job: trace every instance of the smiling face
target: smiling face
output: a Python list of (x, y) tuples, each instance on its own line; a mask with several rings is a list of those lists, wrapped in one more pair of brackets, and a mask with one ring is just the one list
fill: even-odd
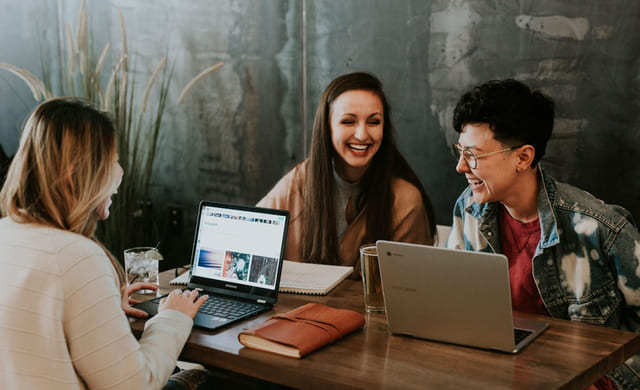
[[(475, 169), (471, 169), (464, 158), (460, 158), (456, 166), (456, 172), (464, 174), (473, 193), (474, 202), (480, 203), (495, 202), (508, 203), (510, 199), (517, 197), (519, 189), (515, 184), (518, 180), (516, 168), (519, 162), (516, 151), (508, 151), (480, 158)], [(510, 147), (496, 140), (493, 132), (488, 124), (482, 123), (474, 123), (463, 125), (458, 142), (463, 148), (467, 148), (477, 155), (498, 151)]]
[(384, 112), (382, 103), (377, 94), (367, 90), (350, 90), (339, 95), (332, 103), (330, 113), (331, 141), (336, 153), (335, 164), (337, 173), (348, 182), (354, 182), (360, 180), (366, 171), (379, 148), (383, 137), (384, 119)]

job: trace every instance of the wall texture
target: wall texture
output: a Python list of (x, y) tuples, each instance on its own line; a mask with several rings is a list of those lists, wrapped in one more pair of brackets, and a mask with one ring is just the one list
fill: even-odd
[[(126, 21), (129, 45), (141, 80), (146, 78), (163, 54), (175, 68), (163, 130), (161, 150), (153, 181), (155, 208), (160, 213), (170, 204), (184, 208), (185, 227), (180, 239), (187, 257), (196, 203), (202, 199), (252, 204), (261, 198), (283, 173), (306, 155), (315, 105), (326, 83), (342, 73), (358, 70), (372, 71), (382, 79), (391, 101), (399, 146), (422, 180), (436, 207), (438, 223), (449, 224), (452, 204), (466, 183), (455, 171), (448, 145), (457, 139), (450, 125), (452, 110), (461, 92), (489, 79), (515, 77), (551, 95), (557, 103), (557, 121), (544, 163), (547, 170), (558, 178), (585, 189), (608, 202), (622, 204), (640, 220), (640, 166), (635, 158), (640, 151), (640, 1), (571, 0), (515, 1), (485, 0), (348, 0), (344, 1), (264, 0), (154, 0), (109, 0), (87, 4), (96, 51), (109, 40), (116, 51), (121, 46), (118, 9)], [(40, 50), (54, 51), (60, 22), (74, 22), (79, 0), (19, 2), (0, 0), (0, 60), (42, 74)], [(9, 156), (15, 152), (21, 122), (36, 104), (26, 87), (11, 74), (0, 70), (0, 145)], [(195, 75), (217, 61), (225, 61), (225, 67), (199, 84), (183, 105), (174, 104), (181, 89)], [(108, 58), (107, 66), (113, 66), (114, 58)], [(57, 63), (46, 60), (54, 69)]]

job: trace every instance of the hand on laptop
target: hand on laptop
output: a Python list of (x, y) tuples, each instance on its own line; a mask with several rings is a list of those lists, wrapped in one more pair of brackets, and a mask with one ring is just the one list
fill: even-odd
[(208, 299), (208, 295), (205, 295), (198, 297), (199, 293), (197, 290), (188, 290), (182, 291), (178, 289), (172, 291), (169, 295), (161, 300), (158, 308), (158, 312), (171, 309), (182, 312), (193, 318), (194, 318), (203, 303)]
[(127, 286), (123, 288), (122, 293), (122, 299), (121, 306), (123, 310), (127, 315), (140, 318), (144, 318), (149, 317), (147, 313), (141, 310), (134, 308), (131, 306), (141, 302), (130, 297), (133, 293), (142, 289), (146, 289), (155, 291), (159, 288), (156, 284), (152, 283), (143, 282), (139, 282)]

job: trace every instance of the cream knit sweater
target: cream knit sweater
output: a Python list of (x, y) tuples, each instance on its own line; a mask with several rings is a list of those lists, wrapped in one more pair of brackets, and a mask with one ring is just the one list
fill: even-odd
[(186, 314), (166, 309), (148, 322), (139, 343), (132, 334), (128, 320), (121, 308), (121, 299), (115, 271), (101, 248), (86, 237), (65, 231), (31, 224), (21, 224), (4, 217), (0, 222), (0, 389), (159, 389), (167, 382), (178, 356), (191, 331), (192, 321)]

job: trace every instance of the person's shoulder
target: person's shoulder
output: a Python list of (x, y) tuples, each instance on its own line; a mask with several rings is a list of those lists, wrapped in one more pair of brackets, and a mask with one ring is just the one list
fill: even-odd
[(392, 190), (394, 195), (395, 203), (404, 204), (414, 204), (423, 202), (422, 195), (419, 189), (415, 185), (408, 181), (402, 178), (398, 177), (394, 177), (392, 180)]
[(48, 253), (53, 254), (73, 248), (80, 248), (87, 251), (94, 251), (101, 249), (97, 244), (90, 239), (82, 235), (65, 230), (35, 223), (29, 223), (17, 222), (9, 218), (3, 218), (0, 222), (0, 228), (2, 240), (6, 242), (12, 242), (15, 246), (19, 246), (36, 249)]
[(278, 181), (274, 187), (275, 189), (291, 188), (294, 184), (302, 182), (306, 176), (306, 168), (308, 164), (308, 160), (304, 160), (296, 165), (292, 168)]
[(306, 177), (307, 167), (309, 163), (308, 158), (298, 163), (285, 174), (281, 180), (285, 180), (289, 182), (298, 182), (302, 181)]
[(257, 204), (257, 206), (266, 207), (281, 207), (280, 202), (284, 199), (288, 199), (293, 191), (300, 192), (306, 176), (306, 167), (308, 163), (308, 159), (297, 164), (285, 174)]
[(589, 216), (602, 222), (612, 225), (618, 224), (620, 220), (629, 221), (634, 222), (630, 212), (621, 206), (613, 204), (609, 204), (598, 198), (587, 191), (567, 183), (561, 182), (549, 176), (545, 176), (545, 186), (551, 202), (554, 208)]
[(92, 240), (82, 235), (61, 229), (34, 223), (23, 223), (14, 221), (9, 218), (3, 218), (0, 222), (0, 246), (22, 253), (30, 259), (39, 260), (42, 264), (46, 263), (48, 268), (56, 269), (60, 272), (64, 272), (79, 262), (85, 260), (98, 264), (103, 263), (98, 259), (103, 259), (106, 255), (100, 246)]

